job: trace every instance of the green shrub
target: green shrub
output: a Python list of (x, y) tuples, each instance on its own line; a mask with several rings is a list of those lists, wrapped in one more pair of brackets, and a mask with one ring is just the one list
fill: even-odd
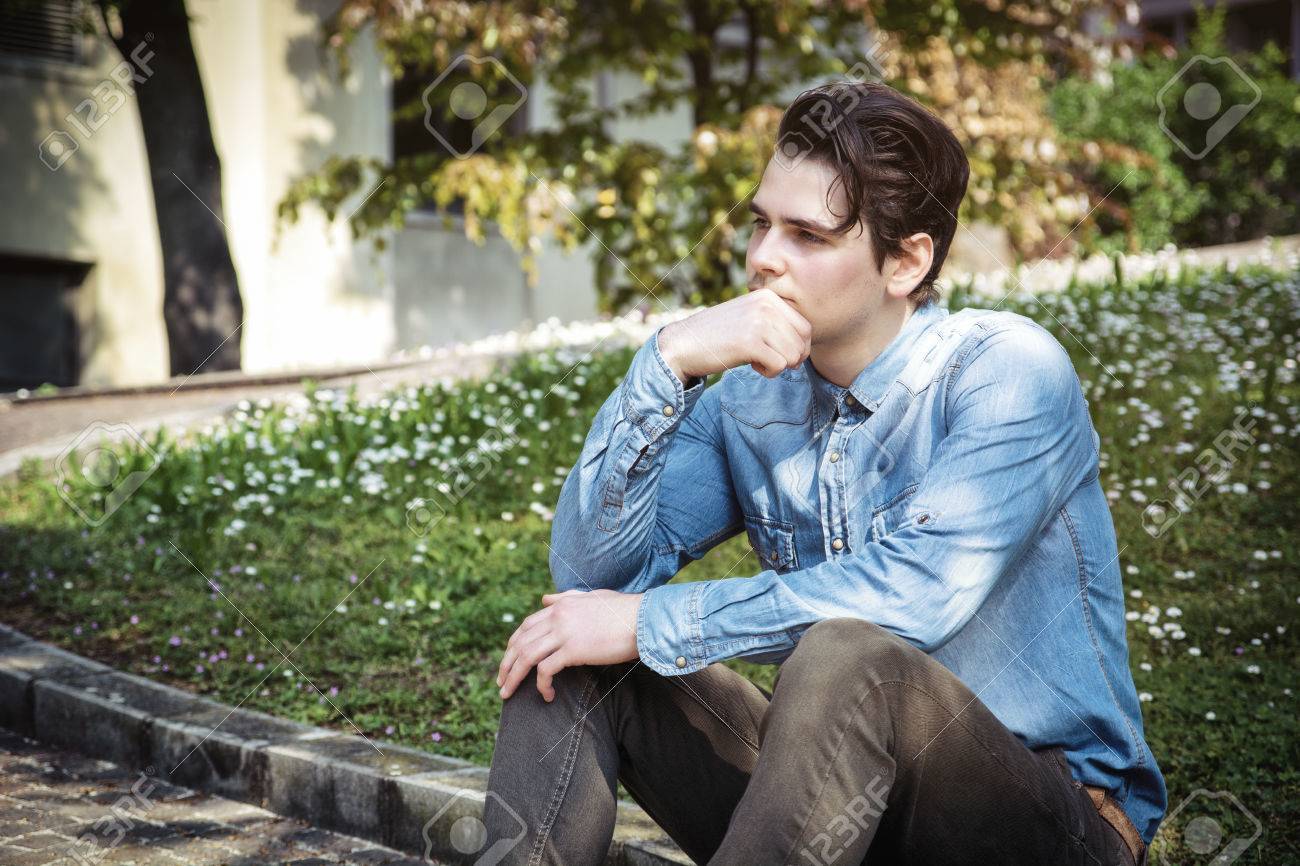
[(1131, 62), (1113, 62), (1090, 78), (1074, 77), (1063, 80), (1050, 95), (1050, 111), (1058, 129), (1076, 157), (1076, 168), (1096, 190), (1095, 197), (1111, 193), (1095, 213), (1096, 228), (1081, 231), (1086, 249), (1157, 249), (1170, 242), (1180, 247), (1208, 246), (1300, 231), (1300, 85), (1286, 77), (1286, 56), (1273, 42), (1257, 53), (1230, 56), (1234, 63), (1258, 89), (1258, 102), (1230, 132), (1200, 159), (1193, 158), (1162, 128), (1159, 101), (1166, 105), (1165, 124), (1195, 155), (1204, 146), (1195, 140), (1202, 126), (1182, 108), (1189, 87), (1202, 83), (1214, 85), (1225, 111), (1235, 103), (1250, 104), (1257, 92), (1224, 62), (1214, 65), (1195, 60), (1199, 56), (1216, 59), (1229, 56), (1224, 40), (1225, 5), (1215, 11), (1198, 13), (1197, 25), (1187, 47), (1170, 58), (1152, 50)]

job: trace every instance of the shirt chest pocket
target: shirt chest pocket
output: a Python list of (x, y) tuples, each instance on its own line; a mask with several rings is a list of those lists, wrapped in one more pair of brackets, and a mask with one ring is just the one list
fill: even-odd
[(768, 518), (756, 517), (746, 514), (745, 521), (748, 539), (763, 567), (782, 573), (797, 568), (797, 562), (793, 534), (793, 524)]
[(924, 522), (930, 518), (924, 514), (919, 517), (908, 514), (912, 504), (912, 498), (919, 485), (915, 483), (904, 488), (873, 509), (872, 520), (872, 540), (878, 542), (887, 536), (909, 524), (915, 519), (920, 522)]

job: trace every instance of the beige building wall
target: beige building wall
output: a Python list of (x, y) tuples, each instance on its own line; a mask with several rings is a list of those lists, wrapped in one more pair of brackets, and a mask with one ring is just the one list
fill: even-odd
[[(458, 229), (417, 215), (379, 251), (371, 241), (354, 241), (345, 217), (365, 197), (362, 193), (332, 223), (316, 208), (307, 208), (296, 225), (280, 226), (275, 210), (293, 179), (320, 166), (332, 155), (388, 158), (391, 152), (391, 81), (371, 40), (358, 40), (348, 77), (341, 79), (321, 39), (321, 22), (338, 0), (190, 0), (191, 32), (204, 84), (217, 151), (222, 161), (224, 222), (245, 305), (245, 323), (239, 334), (246, 372), (258, 372), (337, 364), (372, 363), (402, 349), (483, 336), (555, 315), (565, 319), (592, 315), (595, 305), (587, 256), (543, 247), (538, 286), (527, 286), (516, 253), (497, 236), (480, 248)], [(158, 381), (168, 377), (158, 236), (145, 152), (133, 96), (89, 137), (81, 137), (65, 117), (105, 79), (121, 58), (108, 42), (87, 38), (84, 66), (0, 58), (0, 254), (79, 262), (92, 266), (75, 299), (82, 340), (82, 385), (123, 385)], [(71, 134), (77, 148), (53, 171), (40, 160), (39, 145), (57, 129)]]
[(246, 317), (242, 337), (245, 369), (253, 372), (297, 367), (374, 361), (393, 350), (392, 254), (374, 254), (370, 244), (353, 242), (342, 219), (331, 225), (314, 209), (295, 225), (280, 227), (275, 209), (296, 176), (316, 168), (332, 155), (386, 158), (390, 152), (388, 78), (371, 41), (359, 42), (348, 77), (341, 81), (322, 43), (320, 22), (336, 3), (251, 0), (190, 0), (194, 37), (205, 84), (217, 147), (223, 161), (223, 188), (227, 230), (244, 297)]
[[(98, 43), (91, 47), (86, 67), (4, 61), (0, 68), (0, 242), (0, 253), (80, 262), (93, 265), (75, 299), (82, 334), (83, 380), (87, 385), (151, 381), (166, 373), (166, 350), (161, 315), (141, 315), (141, 309), (162, 310), (161, 265), (148, 173), (142, 156), (144, 147), (133, 105), (125, 104), (86, 139), (72, 130), (66, 118), (117, 63), (117, 53)], [(75, 142), (77, 148), (53, 171), (41, 160), (40, 144), (53, 134), (52, 143)], [(59, 155), (47, 144), (45, 156), (57, 165)]]

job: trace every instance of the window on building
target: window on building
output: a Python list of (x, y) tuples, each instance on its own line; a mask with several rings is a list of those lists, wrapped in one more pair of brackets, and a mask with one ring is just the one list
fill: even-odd
[[(1230, 0), (1225, 22), (1225, 40), (1229, 50), (1235, 52), (1257, 52), (1269, 41), (1276, 43), (1288, 57), (1287, 66), (1283, 71), (1294, 80), (1300, 81), (1300, 13), (1300, 0)], [(1166, 39), (1178, 48), (1185, 48), (1195, 25), (1194, 0), (1143, 0), (1141, 5), (1142, 23), (1147, 30)]]
[(35, 388), (47, 383), (63, 387), (77, 384), (81, 373), (80, 334), (75, 313), (75, 292), (84, 281), (90, 267), (80, 263), (0, 254), (0, 391), (11, 391), (21, 388)]
[(81, 28), (82, 13), (81, 4), (75, 0), (46, 0), (42, 2), (0, 3), (0, 55), (17, 58), (78, 64), (83, 61), (83, 36)]

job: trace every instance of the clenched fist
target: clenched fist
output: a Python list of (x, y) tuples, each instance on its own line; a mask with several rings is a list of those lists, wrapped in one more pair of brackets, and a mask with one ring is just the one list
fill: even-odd
[(812, 329), (810, 323), (787, 302), (770, 289), (756, 289), (747, 294), (700, 311), (685, 319), (667, 325), (659, 332), (659, 350), (665, 361), (682, 382), (747, 364), (764, 377), (773, 378), (784, 370), (799, 367), (811, 352)]

